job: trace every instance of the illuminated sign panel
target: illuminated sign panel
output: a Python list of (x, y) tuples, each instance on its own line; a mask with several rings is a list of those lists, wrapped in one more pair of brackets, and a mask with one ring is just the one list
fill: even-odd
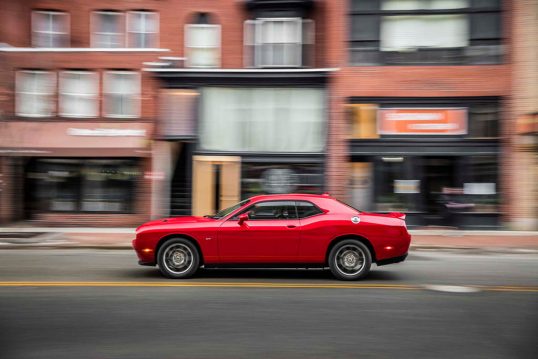
[(385, 135), (460, 135), (467, 134), (467, 108), (385, 108), (378, 111), (378, 133)]

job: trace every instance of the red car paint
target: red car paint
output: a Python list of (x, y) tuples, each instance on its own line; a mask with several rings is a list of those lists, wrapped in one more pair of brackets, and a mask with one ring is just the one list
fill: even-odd
[[(264, 195), (252, 197), (249, 202), (238, 208), (223, 218), (215, 219), (205, 217), (183, 216), (150, 221), (137, 228), (136, 237), (132, 244), (142, 265), (155, 265), (157, 252), (160, 244), (171, 237), (183, 237), (192, 240), (200, 249), (203, 265), (283, 264), (302, 264), (326, 266), (328, 250), (332, 242), (344, 238), (357, 238), (371, 247), (373, 262), (385, 264), (404, 260), (409, 248), (411, 239), (405, 224), (405, 215), (401, 213), (380, 214), (360, 212), (327, 195), (283, 194), (281, 195)], [(289, 219), (249, 220), (241, 225), (234, 216), (253, 204), (266, 201), (307, 201), (321, 209), (321, 213), (305, 218)], [(352, 217), (357, 217), (361, 220), (357, 223), (352, 222)]]

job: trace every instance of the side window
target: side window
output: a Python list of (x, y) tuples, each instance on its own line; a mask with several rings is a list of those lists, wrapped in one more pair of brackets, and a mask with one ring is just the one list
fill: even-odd
[(296, 203), (298, 215), (298, 218), (304, 218), (312, 216), (318, 214), (322, 213), (323, 211), (321, 210), (313, 204), (309, 202), (301, 201), (296, 202)]
[[(263, 220), (286, 219), (296, 219), (297, 215), (293, 201), (268, 201), (266, 202), (261, 202), (254, 204), (243, 211), (239, 214), (245, 213), (249, 213), (249, 220)], [(238, 215), (233, 217), (238, 219), (239, 213)]]

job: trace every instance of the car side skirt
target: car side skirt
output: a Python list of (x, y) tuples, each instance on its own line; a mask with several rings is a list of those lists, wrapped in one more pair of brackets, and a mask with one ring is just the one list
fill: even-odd
[(405, 254), (401, 256), (384, 259), (383, 260), (379, 260), (376, 262), (377, 266), (381, 266), (391, 264), (398, 263), (403, 261), (407, 258), (408, 254), (407, 252), (406, 254)]

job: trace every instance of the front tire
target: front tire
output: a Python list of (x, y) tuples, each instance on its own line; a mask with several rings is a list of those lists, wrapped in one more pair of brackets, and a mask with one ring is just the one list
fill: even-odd
[(356, 280), (364, 278), (369, 273), (372, 261), (372, 257), (369, 249), (362, 243), (356, 240), (348, 239), (337, 243), (331, 250), (328, 257), (329, 266), (332, 273), (338, 280)]
[(194, 275), (197, 270), (198, 270), (200, 262), (200, 255), (198, 250), (192, 242), (183, 238), (173, 238), (166, 241), (160, 248), (157, 255), (157, 261), (160, 272), (165, 276), (169, 278), (180, 279), (188, 278)]

